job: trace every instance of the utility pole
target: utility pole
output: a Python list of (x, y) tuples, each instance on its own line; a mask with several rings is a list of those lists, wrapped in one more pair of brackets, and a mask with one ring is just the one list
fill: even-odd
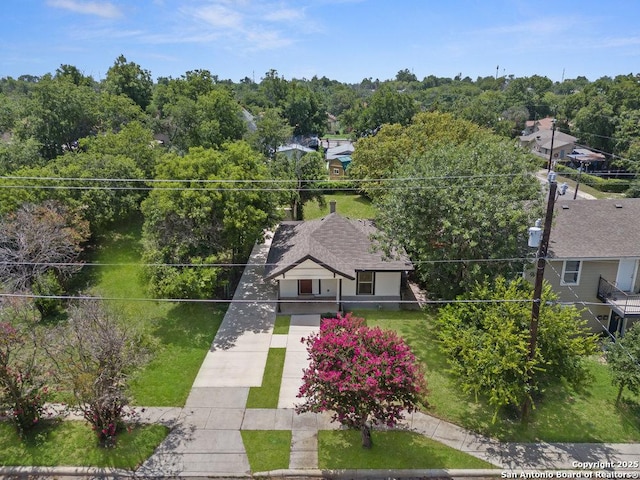
[[(531, 313), (530, 330), (529, 349), (527, 359), (528, 363), (532, 362), (535, 357), (536, 346), (537, 342), (538, 323), (543, 285), (544, 273), (546, 262), (554, 209), (557, 187), (556, 176), (555, 172), (550, 172), (548, 177), (550, 186), (546, 212), (544, 222), (542, 237), (537, 253), (537, 260), (535, 281)], [(527, 421), (531, 408), (530, 392), (528, 392), (524, 400), (522, 407), (522, 422)], [(532, 371), (529, 367), (527, 373), (528, 378), (527, 383), (531, 386)]]
[(556, 121), (555, 117), (552, 121), (552, 132), (551, 145), (548, 164), (548, 172), (550, 173), (552, 168), (553, 152), (554, 139), (556, 127)]

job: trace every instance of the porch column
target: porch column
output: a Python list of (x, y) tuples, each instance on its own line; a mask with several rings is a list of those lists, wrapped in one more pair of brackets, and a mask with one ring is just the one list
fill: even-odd
[(338, 283), (336, 291), (336, 300), (338, 311), (342, 311), (341, 304), (341, 295), (342, 283), (342, 279), (338, 277)]

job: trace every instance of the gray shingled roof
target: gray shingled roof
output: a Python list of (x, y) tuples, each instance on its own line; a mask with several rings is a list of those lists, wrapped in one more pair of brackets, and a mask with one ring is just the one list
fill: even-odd
[(392, 258), (387, 258), (381, 250), (375, 248), (375, 243), (370, 236), (378, 231), (370, 220), (354, 220), (343, 217), (335, 212), (321, 219), (299, 222), (282, 222), (274, 235), (268, 256), (264, 278), (274, 278), (308, 259), (312, 260), (331, 271), (354, 280), (358, 270), (396, 271), (414, 270), (410, 260), (404, 255), (396, 255)]
[(640, 257), (640, 199), (568, 200), (563, 200), (561, 196), (556, 205), (553, 224), (550, 235), (549, 256), (553, 258), (611, 258)]

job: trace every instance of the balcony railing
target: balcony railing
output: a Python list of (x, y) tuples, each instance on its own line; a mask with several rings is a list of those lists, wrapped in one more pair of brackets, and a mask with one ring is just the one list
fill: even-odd
[(601, 301), (608, 304), (622, 317), (636, 316), (640, 316), (640, 294), (632, 294), (622, 291), (618, 287), (601, 276), (600, 275), (599, 281), (597, 297)]

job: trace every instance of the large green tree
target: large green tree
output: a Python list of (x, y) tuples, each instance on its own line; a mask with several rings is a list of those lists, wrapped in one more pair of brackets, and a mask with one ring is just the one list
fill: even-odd
[(289, 156), (281, 153), (277, 155), (272, 164), (272, 171), (275, 178), (292, 181), (285, 184), (288, 189), (285, 195), (294, 220), (304, 220), (304, 205), (311, 200), (317, 200), (322, 207), (325, 203), (323, 193), (319, 186), (319, 182), (327, 179), (327, 173), (322, 155), (317, 152), (310, 152), (300, 156), (295, 155)]
[(354, 132), (356, 136), (360, 137), (373, 134), (384, 124), (395, 124), (408, 125), (413, 117), (418, 111), (418, 107), (413, 98), (406, 94), (396, 91), (389, 87), (382, 87), (375, 92), (368, 101), (366, 105), (359, 112), (354, 126)]
[(145, 257), (146, 263), (162, 264), (148, 269), (152, 290), (156, 295), (185, 298), (189, 297), (210, 298), (230, 279), (228, 273), (219, 268), (196, 266), (203, 263), (236, 263), (246, 261), (255, 242), (261, 238), (265, 229), (271, 227), (276, 221), (278, 201), (265, 187), (270, 184), (260, 184), (255, 180), (267, 180), (271, 178), (262, 156), (243, 141), (226, 144), (218, 150), (194, 147), (183, 157), (168, 153), (158, 164), (156, 178), (163, 182), (154, 184), (154, 189), (143, 203)]
[(249, 143), (257, 150), (264, 154), (266, 157), (273, 158), (279, 146), (283, 145), (292, 137), (294, 128), (290, 126), (285, 118), (281, 114), (280, 109), (274, 108), (269, 108), (262, 113), (256, 120), (256, 131), (252, 132), (247, 135)]
[(425, 112), (416, 115), (408, 126), (404, 127), (398, 124), (383, 126), (375, 136), (360, 139), (352, 156), (353, 161), (349, 169), (349, 175), (353, 178), (367, 181), (362, 183), (362, 189), (373, 199), (380, 197), (387, 191), (387, 184), (377, 181), (393, 177), (396, 169), (403, 165), (409, 158), (419, 156), (439, 144), (459, 144), (491, 137), (490, 132), (469, 121), (456, 119), (451, 113)]
[(124, 55), (120, 55), (115, 61), (113, 65), (107, 70), (105, 85), (107, 91), (116, 95), (126, 95), (144, 110), (151, 102), (153, 82), (149, 71), (143, 69), (136, 63), (127, 61)]
[(625, 388), (636, 395), (640, 393), (640, 323), (637, 323), (625, 332), (624, 336), (618, 338), (607, 346), (606, 355), (606, 359), (612, 375), (612, 382), (618, 389), (616, 404), (619, 404)]
[(597, 352), (597, 337), (590, 334), (587, 326), (576, 307), (559, 304), (549, 285), (544, 286), (539, 317), (537, 347), (533, 360), (528, 359), (529, 350), (531, 307), (532, 286), (521, 278), (510, 282), (501, 277), (492, 282), (477, 283), (470, 293), (459, 297), (459, 302), (448, 305), (441, 310), (437, 322), (439, 339), (443, 350), (447, 356), (451, 370), (463, 392), (485, 400), (495, 409), (494, 422), (503, 408), (518, 407), (528, 398), (537, 402), (548, 385), (567, 385), (574, 388), (583, 387), (589, 378), (584, 358)]
[(486, 276), (493, 277), (500, 273), (511, 275), (522, 269), (522, 263), (508, 260), (526, 257), (528, 252), (526, 244), (527, 229), (539, 214), (540, 186), (533, 174), (535, 167), (528, 156), (509, 142), (489, 138), (466, 144), (442, 144), (405, 160), (394, 172), (401, 181), (386, 182), (386, 194), (380, 198), (378, 223), (391, 245), (403, 246), (416, 265), (416, 273), (431, 295), (444, 298), (453, 298)]
[(206, 93), (199, 95), (194, 99), (189, 96), (181, 95), (172, 98), (171, 102), (164, 105), (165, 123), (164, 127), (169, 135), (173, 144), (183, 151), (187, 151), (191, 147), (201, 146), (207, 148), (218, 147), (227, 141), (239, 140), (245, 132), (246, 126), (242, 116), (242, 111), (240, 106), (235, 100), (228, 89), (224, 87), (218, 87)]

